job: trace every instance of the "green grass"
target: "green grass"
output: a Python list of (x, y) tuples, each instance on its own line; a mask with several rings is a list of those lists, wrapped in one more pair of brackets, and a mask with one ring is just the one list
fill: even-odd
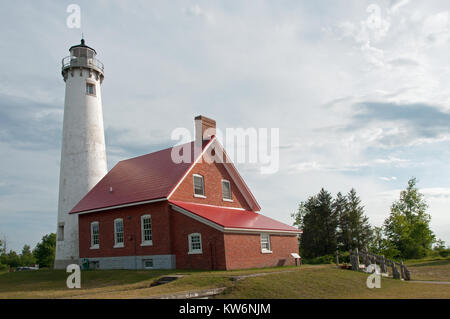
[(417, 298), (450, 298), (450, 285), (442, 285), (410, 283), (398, 280), (382, 278), (380, 289), (370, 289), (366, 287), (367, 274), (346, 270), (337, 269), (332, 266), (316, 266), (291, 273), (275, 274), (262, 277), (249, 278), (244, 281), (240, 281), (234, 286), (228, 289), (220, 298), (286, 298), (290, 299), (295, 298), (329, 298), (333, 299), (348, 298), (355, 298), (360, 299), (371, 298), (404, 298), (408, 299)]
[[(226, 292), (216, 297), (221, 298), (450, 298), (450, 285), (411, 283), (390, 279), (382, 278), (381, 289), (370, 289), (366, 287), (367, 274), (346, 270), (338, 269), (332, 265), (304, 265), (300, 267), (281, 267), (228, 271), (153, 270), (143, 270), (139, 271), (125, 270), (110, 270), (82, 271), (81, 280), (82, 289), (67, 289), (65, 283), (68, 275), (65, 271), (57, 270), (44, 270), (24, 272), (6, 273), (0, 274), (0, 298), (138, 298), (210, 288), (227, 287)], [(407, 266), (411, 269), (413, 279), (432, 280), (439, 280), (450, 274), (450, 262), (446, 260), (436, 260)], [(158, 278), (168, 274), (181, 274), (185, 276), (166, 285), (150, 287), (150, 284)], [(265, 276), (246, 278), (236, 282), (229, 279), (234, 276), (258, 273), (269, 273)]]

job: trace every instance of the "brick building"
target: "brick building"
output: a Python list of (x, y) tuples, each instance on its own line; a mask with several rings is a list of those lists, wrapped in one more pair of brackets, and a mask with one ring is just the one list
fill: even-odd
[(233, 269), (296, 264), (290, 253), (298, 253), (297, 237), (299, 230), (258, 213), (261, 208), (215, 136), (215, 121), (199, 115), (196, 119), (196, 136), (195, 141), (119, 162), (69, 213), (78, 215), (80, 263), (88, 262), (91, 268), (112, 269), (150, 269), (154, 268), (205, 269)]

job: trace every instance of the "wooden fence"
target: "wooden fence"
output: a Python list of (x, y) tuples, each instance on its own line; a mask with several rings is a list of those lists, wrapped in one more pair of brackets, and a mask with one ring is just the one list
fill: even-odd
[[(388, 268), (392, 268), (392, 277), (395, 279), (411, 280), (410, 272), (409, 271), (402, 261), (399, 263), (386, 258), (382, 255), (378, 255), (368, 252), (366, 249), (359, 252), (358, 248), (350, 251), (350, 257), (351, 269), (357, 271), (365, 270), (369, 265), (374, 264), (379, 265), (381, 273), (387, 276), (388, 274)], [(336, 252), (336, 260), (337, 266), (339, 263), (338, 256), (338, 252)]]

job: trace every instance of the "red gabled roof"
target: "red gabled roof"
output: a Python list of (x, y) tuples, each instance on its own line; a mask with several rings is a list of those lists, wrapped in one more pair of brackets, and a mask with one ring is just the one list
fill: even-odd
[[(73, 213), (90, 212), (121, 207), (124, 205), (142, 204), (150, 201), (170, 199), (170, 197), (200, 157), (201, 154), (195, 154), (195, 142), (191, 142), (145, 155), (121, 161), (110, 170), (75, 206), (69, 213)], [(259, 210), (260, 208), (256, 200), (231, 162), (225, 162), (224, 164), (227, 170), (246, 199), (250, 207), (255, 210)], [(185, 163), (175, 163), (172, 159), (171, 153), (179, 154), (185, 149), (190, 149), (190, 156), (191, 162)], [(214, 136), (210, 141), (206, 141), (202, 146), (203, 151), (214, 144), (223, 149)]]
[(177, 201), (169, 201), (169, 203), (178, 207), (203, 219), (213, 223), (223, 228), (223, 230), (257, 230), (282, 232), (298, 233), (302, 232), (298, 229), (252, 211), (233, 208), (215, 206)]
[[(173, 163), (171, 156), (172, 149), (177, 148), (183, 148), (184, 144), (145, 155), (121, 161), (111, 169), (71, 211), (70, 213), (75, 213), (139, 202), (152, 200), (167, 197), (174, 187), (180, 180), (191, 166), (192, 163)], [(191, 158), (193, 162), (194, 142), (191, 142)], [(112, 186), (112, 192), (109, 191)]]

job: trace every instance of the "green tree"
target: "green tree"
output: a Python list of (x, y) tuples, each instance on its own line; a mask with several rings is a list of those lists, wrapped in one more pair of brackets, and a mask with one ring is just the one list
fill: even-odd
[(11, 250), (10, 252), (6, 254), (4, 252), (0, 258), (0, 264), (8, 265), (9, 267), (14, 268), (20, 266), (20, 257), (15, 251)]
[(37, 244), (35, 249), (33, 250), (33, 254), (36, 260), (40, 267), (47, 267), (52, 268), (54, 263), (56, 246), (56, 234), (54, 233), (44, 235), (41, 241)]
[(323, 189), (316, 195), (310, 198), (307, 201), (300, 204), (298, 212), (294, 215), (295, 219), (294, 224), (301, 227), (303, 232), (300, 238), (300, 251), (303, 256), (307, 258), (312, 258), (329, 254), (333, 254), (336, 248), (336, 236), (337, 218), (332, 207), (332, 198), (331, 194)]
[(24, 245), (22, 252), (20, 256), (21, 264), (23, 266), (29, 266), (35, 263), (36, 263), (36, 259), (33, 254), (31, 250), (29, 245)]
[(348, 206), (346, 197), (339, 192), (336, 198), (333, 202), (332, 206), (335, 213), (337, 217), (337, 244), (339, 249), (343, 251), (347, 251), (352, 248), (350, 244), (352, 235), (350, 229), (351, 228), (350, 221), (350, 217), (348, 213), (348, 209), (345, 208)]
[(428, 207), (422, 195), (416, 187), (417, 181), (413, 176), (408, 182), (407, 188), (400, 193), (400, 199), (392, 203), (390, 216), (384, 221), (384, 230), (389, 248), (397, 250), (399, 258), (420, 258), (425, 257), (430, 250), (432, 245), (435, 240), (435, 237), (429, 226), (432, 217), (426, 213)]
[(355, 189), (352, 188), (345, 198), (347, 198), (346, 213), (348, 215), (350, 222), (350, 226), (349, 233), (351, 234), (350, 238), (350, 242), (346, 243), (349, 245), (349, 249), (353, 249), (356, 248), (361, 249), (366, 248), (371, 241), (373, 236), (373, 232), (372, 228), (369, 223), (368, 217), (364, 214), (364, 206), (361, 205), (361, 200), (357, 195)]

